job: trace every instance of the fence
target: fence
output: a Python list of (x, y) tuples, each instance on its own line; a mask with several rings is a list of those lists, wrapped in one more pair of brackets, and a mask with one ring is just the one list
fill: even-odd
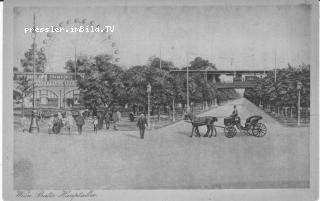
[[(270, 105), (266, 105), (262, 106), (260, 104), (261, 109), (268, 113), (279, 121), (288, 125), (296, 125), (298, 122), (298, 109), (295, 107), (275, 106)], [(310, 124), (310, 108), (308, 107), (301, 107), (300, 110), (300, 123), (307, 125)]]

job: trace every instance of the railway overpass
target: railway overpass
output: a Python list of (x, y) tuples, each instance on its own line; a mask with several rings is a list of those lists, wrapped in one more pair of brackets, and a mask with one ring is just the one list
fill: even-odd
[[(254, 88), (257, 84), (255, 79), (251, 79), (253, 78), (260, 77), (264, 77), (268, 71), (262, 70), (216, 70), (209, 67), (203, 70), (194, 70), (180, 69), (170, 70), (170, 73), (184, 73), (197, 74), (201, 74), (203, 75), (205, 80), (208, 81), (208, 75), (221, 75), (232, 76), (233, 78), (233, 82), (218, 82), (214, 79), (211, 80), (215, 85), (217, 89), (229, 89), (234, 88), (232, 89), (249, 88)], [(251, 78), (249, 79), (246, 78)]]
[(270, 71), (260, 70), (215, 70), (211, 68), (210, 69), (206, 68), (208, 69), (201, 70), (197, 70), (175, 69), (169, 71), (172, 73), (186, 73), (187, 71), (190, 73), (210, 74), (222, 75), (220, 74), (222, 74), (230, 76), (243, 75), (261, 75), (265, 74)]

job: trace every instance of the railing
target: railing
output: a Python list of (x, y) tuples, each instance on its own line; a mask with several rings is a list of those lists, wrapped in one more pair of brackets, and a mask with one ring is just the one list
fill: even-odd
[[(35, 80), (38, 81), (46, 81), (63, 80), (76, 80), (75, 78), (75, 74), (73, 73), (35, 73)], [(20, 78), (21, 77), (25, 77), (32, 80), (33, 78), (33, 73), (31, 72), (15, 72), (14, 75), (13, 79), (16, 80)], [(83, 78), (84, 77), (84, 73), (78, 73), (77, 75), (78, 79), (79, 77)]]
[(72, 80), (65, 80), (67, 81), (62, 80), (59, 80), (55, 81), (37, 81), (36, 80), (35, 85), (40, 86), (65, 86), (63, 85), (68, 86), (77, 86), (77, 82)]

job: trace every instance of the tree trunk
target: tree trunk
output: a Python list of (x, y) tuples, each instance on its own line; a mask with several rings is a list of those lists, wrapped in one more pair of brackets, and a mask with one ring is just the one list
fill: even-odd
[(175, 121), (175, 101), (173, 98), (172, 107), (172, 120)]
[(22, 113), (21, 114), (23, 118), (24, 116), (24, 102), (22, 100), (21, 107), (21, 111)]
[(307, 123), (307, 114), (308, 108), (306, 106), (305, 111), (305, 123)]

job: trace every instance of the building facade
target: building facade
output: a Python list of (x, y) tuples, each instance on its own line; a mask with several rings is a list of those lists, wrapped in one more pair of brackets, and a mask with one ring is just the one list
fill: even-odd
[[(68, 108), (73, 106), (78, 103), (79, 99), (79, 90), (77, 84), (76, 77), (74, 73), (35, 73), (35, 107), (56, 108)], [(19, 84), (18, 80), (23, 77), (27, 78), (29, 80), (28, 84), (32, 85), (33, 81), (33, 72), (14, 72), (14, 89), (17, 93), (21, 93), (18, 89), (17, 85)], [(24, 102), (25, 107), (32, 107), (33, 93), (31, 93), (25, 97)], [(84, 74), (79, 74), (78, 72), (77, 77), (84, 77)]]

